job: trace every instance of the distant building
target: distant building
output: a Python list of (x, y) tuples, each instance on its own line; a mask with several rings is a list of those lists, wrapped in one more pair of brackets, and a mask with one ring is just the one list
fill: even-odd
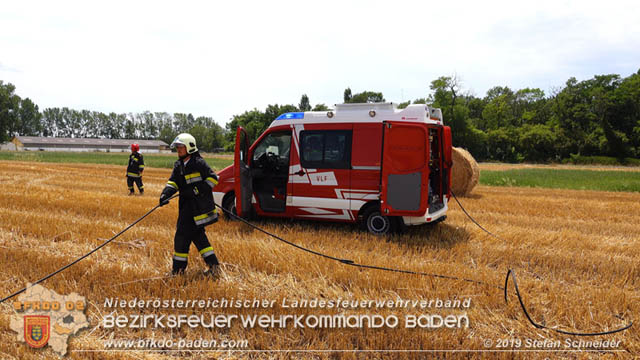
[(16, 136), (12, 138), (11, 142), (18, 151), (65, 151), (86, 152), (91, 151), (114, 152), (129, 152), (131, 148), (131, 144), (136, 143), (140, 145), (140, 152), (155, 153), (170, 152), (169, 146), (163, 141), (157, 140), (119, 139), (72, 138), (35, 137), (31, 136)]

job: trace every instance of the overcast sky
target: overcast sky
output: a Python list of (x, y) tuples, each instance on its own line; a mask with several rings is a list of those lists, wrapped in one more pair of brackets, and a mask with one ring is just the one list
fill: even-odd
[(458, 74), (464, 90), (483, 97), (489, 88), (499, 85), (517, 89), (534, 86), (546, 92), (562, 86), (570, 76), (584, 81), (598, 74), (619, 74), (625, 78), (640, 69), (640, 1), (540, 1), (348, 1), (160, 1), (86, 1), (2, 1), (0, 13), (0, 81), (14, 83), (18, 96), (30, 98), (43, 109), (47, 107), (66, 107), (118, 113), (150, 111), (181, 112), (213, 117), (220, 124), (226, 123), (232, 116), (254, 108), (263, 109), (269, 104), (298, 104), (301, 94), (307, 94), (312, 104), (324, 103), (330, 106), (341, 102), (344, 89), (349, 86), (354, 93), (367, 90), (382, 92), (387, 101), (399, 102), (428, 96), (430, 82), (440, 76)]

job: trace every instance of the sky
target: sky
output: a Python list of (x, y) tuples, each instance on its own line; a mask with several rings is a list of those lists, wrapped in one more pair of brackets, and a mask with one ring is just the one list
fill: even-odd
[(507, 86), (513, 89), (538, 88), (548, 94), (562, 87), (571, 76), (583, 81), (602, 74), (617, 74), (626, 77), (640, 70), (640, 1), (567, 1), (557, 0), (518, 1), (348, 1), (280, 1), (3, 1), (0, 12), (0, 80), (14, 84), (19, 97), (32, 99), (40, 108), (57, 107), (121, 113), (155, 112), (190, 113), (196, 116), (210, 116), (222, 126), (235, 115), (255, 108), (263, 110), (269, 104), (298, 104), (302, 94), (307, 94), (312, 105), (323, 103), (330, 107), (342, 101), (344, 89), (350, 87), (353, 93), (368, 91), (382, 92), (387, 101), (400, 102), (429, 96), (431, 82), (441, 76), (457, 76), (463, 90), (481, 98), (493, 86)]

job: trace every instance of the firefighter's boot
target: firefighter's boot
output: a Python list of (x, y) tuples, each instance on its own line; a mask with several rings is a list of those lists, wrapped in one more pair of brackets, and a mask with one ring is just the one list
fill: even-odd
[(208, 269), (204, 271), (204, 275), (212, 278), (213, 279), (219, 279), (221, 274), (220, 265), (211, 265)]
[(182, 275), (186, 272), (185, 271), (184, 269), (174, 269), (166, 275), (169, 277), (172, 277), (180, 275)]

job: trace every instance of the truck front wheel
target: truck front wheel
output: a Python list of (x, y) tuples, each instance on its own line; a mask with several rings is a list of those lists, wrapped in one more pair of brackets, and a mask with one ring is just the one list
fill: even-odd
[(229, 193), (231, 194), (226, 195), (224, 199), (223, 198), (222, 206), (226, 211), (225, 210), (225, 215), (226, 219), (237, 220), (227, 213), (230, 212), (234, 215), (237, 215), (236, 209), (235, 198), (235, 194), (233, 193)]

